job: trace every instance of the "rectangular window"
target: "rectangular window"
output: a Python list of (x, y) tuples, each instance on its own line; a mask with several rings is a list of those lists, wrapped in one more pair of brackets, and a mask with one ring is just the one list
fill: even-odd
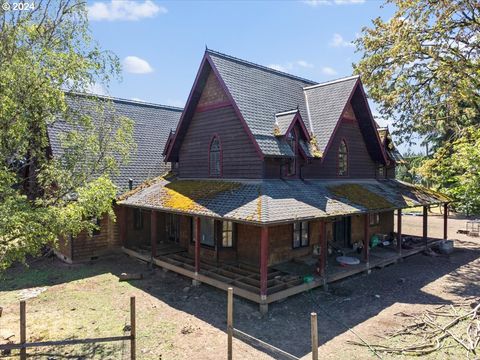
[(233, 247), (234, 233), (234, 223), (230, 221), (223, 221), (222, 224), (222, 247), (226, 248), (230, 248)]
[(295, 222), (293, 225), (293, 240), (292, 247), (295, 248), (305, 247), (309, 245), (309, 223), (305, 221), (301, 222)]
[(139, 230), (143, 228), (143, 214), (141, 209), (134, 209), (134, 229)]
[(369, 222), (370, 226), (375, 226), (379, 224), (380, 222), (380, 216), (378, 212), (374, 213), (370, 213), (369, 216)]

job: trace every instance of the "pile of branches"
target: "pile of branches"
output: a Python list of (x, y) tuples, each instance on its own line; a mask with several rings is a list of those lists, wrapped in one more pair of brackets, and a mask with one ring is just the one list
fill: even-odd
[[(377, 354), (382, 353), (388, 354), (420, 356), (430, 354), (445, 349), (465, 351), (468, 359), (471, 355), (476, 358), (477, 353), (479, 353), (480, 337), (480, 299), (473, 302), (453, 305), (442, 305), (437, 307), (432, 310), (427, 310), (420, 314), (409, 314), (402, 312), (394, 315), (405, 317), (412, 320), (400, 329), (389, 333), (384, 338), (387, 344), (367, 344), (354, 341), (350, 341), (349, 343), (360, 346), (367, 346)], [(392, 343), (401, 343), (393, 347)], [(401, 344), (409, 344), (404, 346)]]

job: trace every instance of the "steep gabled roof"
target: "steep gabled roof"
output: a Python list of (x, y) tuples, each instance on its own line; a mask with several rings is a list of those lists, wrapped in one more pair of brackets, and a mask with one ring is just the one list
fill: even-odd
[(207, 78), (211, 71), (216, 75), (245, 128), (260, 156), (292, 156), (291, 150), (283, 137), (275, 136), (276, 122), (281, 129), (290, 121), (290, 113), (277, 116), (288, 109), (297, 109), (308, 133), (316, 137), (318, 153), (325, 153), (345, 108), (354, 93), (358, 99), (356, 108), (365, 113), (359, 124), (372, 157), (377, 161), (385, 162), (385, 155), (380, 144), (372, 118), (358, 76), (350, 77), (320, 84), (314, 81), (302, 78), (207, 49), (178, 127), (166, 156), (166, 161), (175, 161), (178, 152), (182, 137), (194, 112)]
[[(113, 181), (118, 188), (120, 193), (128, 189), (128, 181), (131, 177), (134, 186), (137, 186), (146, 180), (163, 174), (169, 170), (163, 159), (162, 152), (170, 131), (176, 127), (183, 109), (174, 107), (96, 95), (68, 94), (67, 103), (71, 111), (77, 115), (88, 114), (95, 120), (95, 112), (98, 106), (97, 101), (107, 101), (111, 104), (116, 115), (128, 117), (134, 122), (133, 135), (137, 149), (131, 156), (129, 163), (120, 166), (118, 175), (112, 177)], [(69, 131), (70, 127), (64, 120), (60, 119), (47, 129), (53, 156), (61, 158), (63, 151), (60, 141), (60, 134)]]
[(290, 109), (298, 108), (303, 119), (308, 119), (303, 92), (303, 87), (315, 84), (315, 82), (232, 57), (212, 50), (207, 50), (207, 55), (211, 60), (232, 97), (261, 150), (265, 156), (279, 156), (289, 153), (288, 145), (275, 137), (273, 133), (275, 118), (275, 114)]
[(305, 88), (305, 96), (309, 112), (309, 122), (311, 127), (311, 131), (315, 134), (317, 141), (317, 145), (320, 151), (325, 152), (328, 143), (332, 136), (337, 125), (358, 81), (359, 76), (355, 76), (319, 84)]

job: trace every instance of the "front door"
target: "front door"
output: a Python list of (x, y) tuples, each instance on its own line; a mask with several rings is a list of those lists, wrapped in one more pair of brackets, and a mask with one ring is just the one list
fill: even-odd
[(351, 217), (345, 217), (335, 222), (334, 223), (334, 242), (337, 246), (342, 247), (351, 247)]

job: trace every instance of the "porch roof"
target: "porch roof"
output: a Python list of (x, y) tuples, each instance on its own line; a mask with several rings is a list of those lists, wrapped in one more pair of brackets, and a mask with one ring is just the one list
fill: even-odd
[(258, 224), (270, 224), (302, 220), (350, 215), (378, 211), (387, 211), (401, 208), (450, 202), (448, 197), (423, 187), (394, 180), (329, 180), (290, 180), (270, 179), (248, 180), (214, 180), (180, 179), (159, 177), (120, 197), (118, 204), (127, 206), (186, 214), (211, 217)]

